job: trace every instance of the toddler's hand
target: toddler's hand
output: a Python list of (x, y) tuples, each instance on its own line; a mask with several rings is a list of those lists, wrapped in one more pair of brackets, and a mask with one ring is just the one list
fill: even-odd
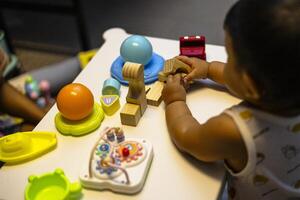
[(169, 75), (166, 83), (162, 92), (162, 96), (165, 103), (167, 105), (175, 101), (185, 101), (186, 99), (186, 92), (182, 84), (182, 78), (180, 74), (175, 74), (177, 75)]
[(203, 79), (207, 78), (208, 72), (209, 63), (198, 58), (192, 57), (181, 56), (177, 56), (176, 58), (185, 63), (189, 65), (192, 69), (192, 71), (184, 77), (184, 82), (189, 82), (195, 79)]

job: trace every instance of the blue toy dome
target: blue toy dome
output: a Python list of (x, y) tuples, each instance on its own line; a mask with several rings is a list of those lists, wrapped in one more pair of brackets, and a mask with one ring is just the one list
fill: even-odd
[(147, 65), (151, 59), (153, 51), (151, 43), (145, 37), (138, 35), (133, 35), (125, 39), (121, 45), (120, 52), (122, 58), (126, 63), (126, 61), (138, 63), (145, 65)]

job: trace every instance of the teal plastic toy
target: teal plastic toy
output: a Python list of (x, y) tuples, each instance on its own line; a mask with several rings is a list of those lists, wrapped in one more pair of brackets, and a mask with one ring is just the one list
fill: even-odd
[(104, 82), (102, 90), (102, 95), (116, 95), (120, 96), (120, 89), (121, 85), (120, 84), (117, 80), (113, 78), (108, 78), (110, 79), (106, 79)]
[(31, 175), (28, 179), (28, 184), (25, 190), (25, 199), (28, 200), (76, 200), (81, 199), (82, 195), (81, 191), (82, 189), (81, 185), (77, 182), (71, 183), (65, 175), (63, 170), (58, 168), (54, 172), (45, 174), (40, 176)]
[(124, 61), (139, 63), (144, 65), (148, 64), (151, 59), (153, 51), (151, 43), (144, 37), (139, 35), (133, 35), (125, 39), (121, 45), (120, 52), (120, 54)]

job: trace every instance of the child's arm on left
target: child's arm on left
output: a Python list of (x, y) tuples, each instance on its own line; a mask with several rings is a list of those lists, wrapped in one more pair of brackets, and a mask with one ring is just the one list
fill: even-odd
[(244, 166), (247, 158), (246, 149), (243, 141), (240, 135), (239, 131), (231, 117), (225, 114), (214, 117), (210, 119), (204, 124), (200, 124), (192, 115), (185, 101), (186, 97), (186, 91), (180, 83), (181, 79), (179, 75), (174, 76), (169, 76), (163, 92), (163, 97), (166, 107), (166, 119), (170, 137), (179, 149), (192, 155), (198, 159), (204, 161), (226, 160), (238, 169)]
[(36, 124), (41, 120), (46, 113), (45, 111), (41, 109), (30, 100), (22, 94), (19, 92), (8, 83), (4, 82), (0, 87), (0, 110), (1, 110), (8, 113), (9, 114), (23, 118), (24, 118), (24, 120), (31, 123)]

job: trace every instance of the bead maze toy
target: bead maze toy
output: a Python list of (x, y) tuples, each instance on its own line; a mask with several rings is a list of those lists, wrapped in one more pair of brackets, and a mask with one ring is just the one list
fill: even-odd
[(104, 118), (104, 113), (101, 107), (98, 103), (94, 102), (94, 97), (90, 90), (85, 86), (79, 83), (73, 83), (68, 85), (67, 85), (61, 89), (57, 97), (57, 107), (59, 111), (55, 117), (55, 123), (56, 127), (62, 134), (69, 135), (78, 136), (86, 134), (94, 130), (99, 127), (101, 123)]
[(127, 62), (124, 64), (123, 71), (123, 76), (125, 80), (128, 80), (129, 84), (128, 94), (127, 95), (126, 99), (126, 103), (121, 111), (120, 115), (121, 119), (121, 123), (125, 125), (136, 126), (144, 113), (147, 107), (147, 103), (146, 96), (144, 80), (144, 72), (143, 65), (137, 63)]
[(56, 134), (51, 132), (20, 132), (9, 135), (0, 138), (0, 161), (4, 162), (8, 165), (12, 165), (21, 163), (30, 160), (34, 159), (54, 149), (57, 143)]
[(50, 89), (50, 84), (47, 80), (43, 80), (38, 83), (37, 81), (32, 78), (32, 76), (28, 76), (25, 81), (25, 94), (40, 107), (43, 108), (50, 104), (52, 104), (54, 101), (55, 100), (51, 98)]
[(205, 37), (203, 36), (182, 36), (179, 38), (180, 44), (180, 55), (184, 55), (190, 57), (197, 57), (201, 59), (206, 60), (205, 43)]
[(63, 170), (58, 168), (53, 172), (44, 174), (40, 176), (31, 175), (28, 179), (28, 183), (25, 190), (25, 199), (28, 200), (77, 200), (81, 199), (82, 195), (81, 190), (82, 190), (81, 185), (77, 182), (71, 183), (65, 175)]
[(108, 189), (117, 192), (131, 194), (139, 192), (143, 186), (153, 158), (153, 149), (151, 143), (142, 139), (126, 139), (122, 129), (118, 128), (107, 128), (100, 134), (99, 140), (95, 144), (91, 151), (89, 159), (84, 166), (80, 175), (80, 180), (83, 187), (100, 190)]
[(132, 35), (125, 39), (121, 45), (120, 50), (120, 56), (112, 63), (111, 70), (111, 75), (121, 83), (121, 84), (128, 85), (128, 82), (123, 78), (122, 73), (122, 68), (125, 62), (131, 62), (143, 64), (145, 66), (144, 71), (144, 80), (146, 84), (151, 83), (156, 81), (158, 72), (162, 70), (164, 62), (164, 59), (159, 55), (153, 52), (152, 46), (150, 42), (145, 37), (138, 35)]
[(112, 78), (110, 78), (106, 80), (105, 79), (102, 90), (102, 95), (100, 98), (100, 102), (103, 109), (105, 113), (106, 114), (110, 116), (114, 114), (120, 107), (119, 94), (120, 96), (120, 87), (121, 87), (120, 83), (116, 80)]

